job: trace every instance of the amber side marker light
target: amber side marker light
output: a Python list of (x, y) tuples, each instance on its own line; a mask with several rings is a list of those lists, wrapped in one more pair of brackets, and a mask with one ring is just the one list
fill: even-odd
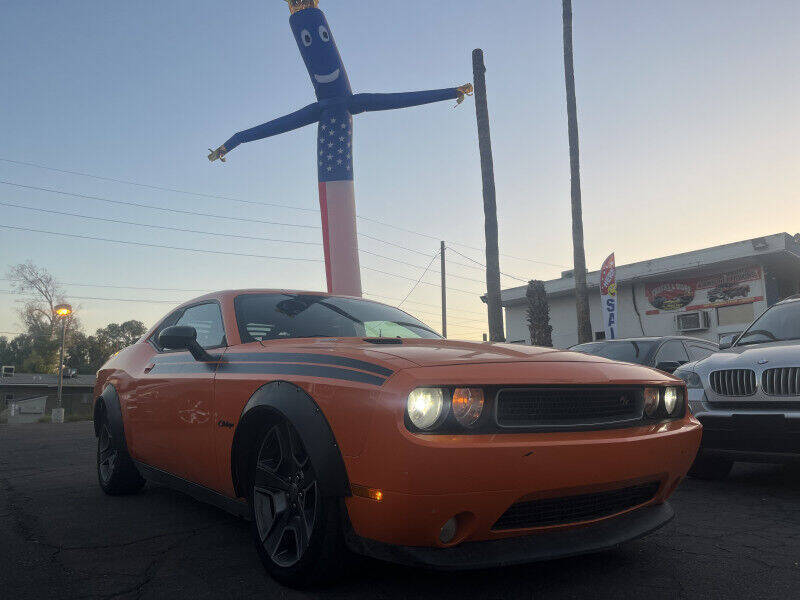
[(381, 490), (368, 488), (367, 487), (351, 484), (351, 491), (354, 496), (366, 498), (380, 503), (383, 499), (383, 493)]

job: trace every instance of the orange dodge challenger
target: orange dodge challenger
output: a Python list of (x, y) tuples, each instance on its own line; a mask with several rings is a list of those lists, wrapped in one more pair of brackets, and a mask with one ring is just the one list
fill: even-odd
[(652, 532), (670, 520), (674, 513), (666, 501), (696, 458), (702, 428), (687, 410), (684, 382), (652, 369), (580, 354), (524, 346), (448, 341), (403, 311), (373, 301), (306, 292), (249, 290), (215, 293), (191, 301), (172, 312), (139, 341), (111, 358), (98, 373), (95, 410), (98, 482), (108, 495), (138, 492), (148, 479), (168, 485), (252, 520), (253, 537), (264, 566), (275, 579), (290, 585), (307, 585), (337, 574), (348, 551), (402, 563), (450, 570), (522, 563), (602, 550)]

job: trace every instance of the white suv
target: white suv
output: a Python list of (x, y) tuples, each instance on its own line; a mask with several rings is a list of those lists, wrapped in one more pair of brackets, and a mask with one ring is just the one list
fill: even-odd
[(687, 382), (691, 410), (703, 425), (703, 438), (700, 451), (689, 475), (709, 479), (724, 478), (729, 473), (734, 462), (785, 462), (800, 459), (800, 296), (794, 296), (772, 306), (757, 319), (731, 344), (721, 344), (722, 351), (700, 361), (682, 366), (674, 374)]

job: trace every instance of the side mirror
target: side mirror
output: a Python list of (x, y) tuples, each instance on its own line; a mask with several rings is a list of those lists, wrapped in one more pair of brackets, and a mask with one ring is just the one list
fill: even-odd
[(674, 361), (663, 361), (665, 362), (660, 362), (656, 365), (656, 369), (669, 373), (672, 373), (680, 367), (682, 363)]
[(173, 350), (188, 350), (197, 361), (208, 362), (215, 360), (197, 343), (197, 333), (195, 328), (190, 326), (173, 326), (164, 329), (158, 336), (158, 342), (161, 347)]
[(720, 350), (723, 350), (731, 348), (738, 334), (728, 334), (730, 335), (723, 336), (719, 342), (719, 346)]

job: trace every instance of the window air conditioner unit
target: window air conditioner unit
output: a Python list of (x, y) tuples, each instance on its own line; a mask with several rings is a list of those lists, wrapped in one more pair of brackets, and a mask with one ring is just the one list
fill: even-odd
[(687, 332), (708, 330), (710, 327), (710, 317), (708, 311), (697, 311), (695, 312), (687, 312), (679, 314), (675, 316), (676, 328), (678, 332)]
[(13, 377), (15, 372), (15, 367), (13, 366), (2, 366), (2, 377)]

